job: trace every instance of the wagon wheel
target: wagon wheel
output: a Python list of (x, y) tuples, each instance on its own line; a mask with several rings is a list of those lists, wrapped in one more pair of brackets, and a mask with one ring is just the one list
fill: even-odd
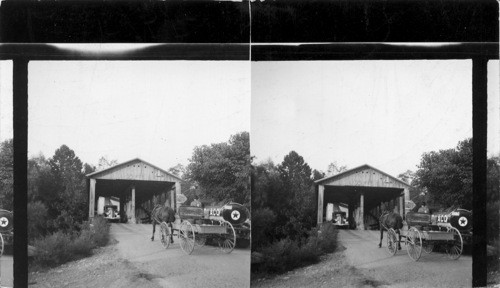
[(463, 250), (463, 240), (461, 234), (456, 228), (452, 227), (451, 226), (448, 230), (449, 233), (453, 234), (453, 236), (454, 240), (448, 242), (446, 246), (446, 251), (449, 258), (454, 260), (458, 259), (461, 255)]
[(414, 260), (414, 261), (418, 261), (421, 256), (422, 248), (422, 239), (420, 231), (414, 227), (413, 227), (408, 230), (406, 237), (406, 240), (407, 252), (410, 258)]
[(394, 229), (390, 228), (387, 232), (387, 248), (389, 252), (391, 255), (395, 255), (397, 251), (397, 237), (396, 233)]
[(220, 225), (225, 227), (226, 228), (226, 232), (225, 234), (221, 234), (221, 239), (219, 239), (218, 243), (220, 248), (222, 252), (227, 253), (231, 253), (233, 250), (235, 246), (236, 242), (236, 234), (232, 224), (226, 221), (222, 221)]
[(434, 247), (434, 243), (433, 243), (428, 240), (424, 240), (422, 244), (422, 247), (424, 251), (428, 254), (429, 254), (433, 251)]
[(185, 253), (189, 255), (193, 252), (195, 245), (195, 233), (193, 225), (189, 222), (187, 221), (183, 221), (180, 226), (179, 231), (180, 244), (181, 248)]
[(170, 230), (166, 222), (162, 222), (160, 225), (161, 237), (161, 242), (166, 250), (169, 246), (171, 242), (170, 240), (171, 235), (170, 234)]
[(4, 242), (3, 235), (0, 233), (0, 257), (3, 255), (4, 249)]

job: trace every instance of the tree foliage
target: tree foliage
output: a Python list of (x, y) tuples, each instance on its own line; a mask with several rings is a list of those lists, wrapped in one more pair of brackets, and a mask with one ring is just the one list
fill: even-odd
[(287, 238), (300, 242), (302, 238), (306, 238), (308, 232), (315, 224), (314, 184), (311, 177), (312, 170), (302, 157), (296, 151), (292, 151), (285, 156), (282, 162), (278, 166), (269, 160), (253, 166), (252, 171), (252, 219), (265, 219), (265, 223), (263, 223), (261, 229), (254, 229), (251, 233), (258, 242), (253, 242), (252, 247), (255, 250), (279, 240)]
[(411, 200), (418, 205), (418, 204), (424, 201), (428, 203), (430, 199), (428, 199), (426, 189), (419, 188), (416, 183), (417, 183), (416, 178), (417, 177), (416, 172), (415, 172), (411, 170), (408, 170), (403, 173), (400, 174), (396, 177), (398, 178), (411, 186), (409, 190), (410, 199), (406, 200)]
[(491, 157), (487, 162), (487, 232), (488, 240), (490, 245), (492, 245), (496, 242), (497, 243), (500, 236), (499, 231), (500, 202), (499, 198), (500, 194), (500, 157), (496, 156), (497, 157)]
[(326, 176), (333, 176), (341, 173), (345, 171), (347, 171), (348, 167), (345, 165), (339, 165), (336, 161), (329, 163), (328, 168), (326, 174)]
[(249, 180), (251, 158), (250, 153), (249, 132), (242, 132), (232, 136), (228, 142), (199, 146), (195, 147), (191, 158), (187, 167), (186, 176), (191, 182), (196, 183), (201, 193), (206, 197), (219, 201), (234, 201), (242, 204), (248, 206), (250, 205)]
[(42, 154), (32, 157), (28, 160), (28, 217), (39, 217), (33, 215), (43, 215), (44, 221), (38, 221), (37, 224), (30, 228), (31, 233), (35, 233), (35, 235), (29, 235), (31, 240), (38, 236), (57, 231), (69, 232), (79, 228), (80, 223), (87, 219), (88, 214), (88, 204), (85, 175), (94, 171), (94, 167), (88, 164), (84, 164), (67, 145), (63, 145), (57, 149), (52, 157), (47, 160)]
[(118, 164), (118, 162), (116, 159), (110, 160), (109, 160), (107, 156), (103, 156), (98, 160), (98, 164), (96, 169), (93, 170), (97, 171), (101, 171), (116, 165)]
[(13, 141), (14, 140), (10, 139), (0, 143), (0, 208), (12, 211), (13, 209), (13, 152)]
[(472, 137), (463, 141), (460, 141), (455, 149), (449, 149), (424, 153), (420, 163), (416, 172), (415, 184), (422, 189), (427, 189), (428, 195), (430, 200), (443, 208), (453, 206), (457, 206), (466, 209), (472, 209), (472, 147)]

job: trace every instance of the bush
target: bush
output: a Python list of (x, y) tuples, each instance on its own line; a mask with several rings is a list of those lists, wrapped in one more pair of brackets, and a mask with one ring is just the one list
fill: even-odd
[(34, 244), (37, 250), (37, 253), (34, 258), (35, 263), (41, 266), (56, 266), (64, 263), (71, 260), (72, 256), (71, 249), (71, 239), (69, 235), (62, 232), (57, 232), (48, 236), (35, 241)]
[(255, 251), (259, 248), (269, 244), (273, 239), (273, 228), (276, 217), (274, 212), (268, 208), (258, 209), (252, 212), (252, 246), (252, 250)]
[(323, 223), (318, 234), (318, 245), (320, 249), (323, 253), (330, 253), (334, 252), (337, 248), (337, 237), (338, 231), (334, 225), (330, 222), (326, 222), (324, 223)]
[(94, 233), (94, 244), (97, 246), (106, 246), (109, 240), (109, 234), (110, 226), (106, 219), (102, 217), (95, 217), (93, 221), (93, 225), (92, 229)]
[(52, 267), (57, 266), (72, 260), (91, 255), (94, 248), (107, 245), (109, 238), (109, 225), (103, 217), (96, 217), (92, 226), (87, 222), (83, 223), (79, 228), (80, 232), (75, 230), (68, 232), (59, 231), (43, 238), (33, 241), (33, 246), (35, 246), (37, 252), (33, 260), (33, 265), (43, 267)]
[(34, 202), (29, 202), (27, 206), (28, 223), (27, 224), (28, 234), (28, 238), (32, 240), (40, 237), (45, 235), (46, 228), (47, 209), (45, 205), (39, 201)]
[(288, 237), (284, 239), (280, 240), (261, 248), (259, 252), (264, 255), (264, 261), (257, 265), (252, 266), (252, 271), (257, 273), (261, 272), (270, 273), (282, 273), (303, 266), (316, 263), (320, 261), (320, 256), (326, 253), (331, 253), (335, 251), (337, 247), (337, 231), (334, 225), (330, 223), (324, 223), (320, 230), (314, 229), (311, 230), (308, 237), (298, 240), (294, 240)]

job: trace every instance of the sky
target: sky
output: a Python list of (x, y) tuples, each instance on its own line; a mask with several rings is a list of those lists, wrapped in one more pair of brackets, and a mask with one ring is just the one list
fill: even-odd
[[(326, 171), (329, 163), (334, 162), (352, 169), (366, 163), (394, 176), (409, 170), (416, 170), (423, 153), (456, 147), (458, 142), (472, 136), (472, 64), (471, 60), (451, 61), (424, 61), (308, 61), (258, 62), (252, 63), (251, 151), (257, 163), (270, 159), (276, 164), (281, 163), (285, 155), (293, 150), (303, 157), (312, 169)], [(490, 91), (490, 97), (498, 99), (498, 77), (489, 83), (496, 83)], [(490, 70), (497, 70), (490, 75), (498, 75), (498, 60), (495, 65), (490, 65)], [(496, 139), (491, 141), (498, 143), (499, 127), (496, 123)], [(498, 123), (498, 113), (494, 120)], [(499, 151), (497, 144), (493, 149)]]
[(13, 83), (12, 74), (13, 64), (11, 60), (5, 60), (0, 62), (0, 141), (3, 141), (7, 139), (13, 138), (13, 108), (12, 87)]
[(111, 160), (116, 159), (119, 163), (138, 157), (164, 169), (180, 164), (187, 165), (195, 146), (206, 145), (228, 141), (231, 135), (250, 130), (250, 63), (242, 61), (51, 61), (31, 61), (29, 65), (28, 156), (42, 153), (47, 157), (53, 156), (56, 149), (65, 143), (83, 162), (97, 165), (99, 158), (104, 156)]

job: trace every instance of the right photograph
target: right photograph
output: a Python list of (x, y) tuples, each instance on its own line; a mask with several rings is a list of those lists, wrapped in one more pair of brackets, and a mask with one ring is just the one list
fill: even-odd
[[(473, 77), (473, 60), (357, 60), (353, 61), (272, 61), (252, 62), (251, 142), (252, 168), (252, 287), (376, 287), (383, 284), (392, 287), (462, 287), (472, 285), (473, 133), (472, 111)], [(488, 127), (488, 194), (490, 198), (488, 209), (498, 213), (498, 184), (499, 150), (498, 144), (498, 114), (491, 108), (496, 125)], [(498, 61), (490, 61), (488, 68), (488, 97), (498, 110)], [(488, 255), (498, 253), (498, 233), (488, 233)], [(487, 228), (498, 232), (498, 214), (487, 214), (492, 220)], [(488, 258), (488, 267), (498, 267), (498, 256)], [(487, 281), (495, 283), (497, 274), (491, 271)]]

